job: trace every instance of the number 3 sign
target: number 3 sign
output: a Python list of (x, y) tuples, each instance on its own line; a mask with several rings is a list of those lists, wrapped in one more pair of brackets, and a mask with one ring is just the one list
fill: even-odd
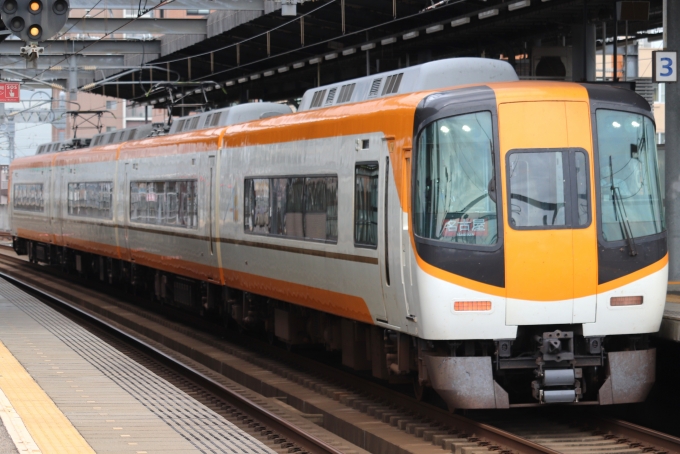
[(677, 52), (673, 51), (655, 51), (652, 58), (653, 66), (652, 73), (653, 71), (653, 82), (677, 82), (678, 78), (678, 67)]

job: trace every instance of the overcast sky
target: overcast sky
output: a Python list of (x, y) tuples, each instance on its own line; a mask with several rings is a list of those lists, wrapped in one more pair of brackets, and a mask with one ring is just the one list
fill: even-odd
[[(33, 155), (40, 144), (46, 143), (52, 141), (52, 125), (48, 123), (43, 124), (39, 123), (22, 123), (20, 118), (15, 115), (15, 157), (20, 157)], [(51, 94), (51, 90), (29, 90), (21, 89), (21, 103), (5, 103), (5, 109), (26, 109), (50, 99)], [(3, 128), (0, 128), (0, 164), (9, 164), (9, 151), (7, 134)], [(49, 110), (50, 106), (49, 103), (35, 108)]]

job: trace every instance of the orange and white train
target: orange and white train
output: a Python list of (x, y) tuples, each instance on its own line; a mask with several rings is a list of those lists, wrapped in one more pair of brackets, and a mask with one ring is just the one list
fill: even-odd
[(17, 159), (11, 164), (10, 209), (15, 250), (37, 261), (52, 264), (147, 295), (158, 302), (258, 330), (291, 345), (316, 344), (341, 352), (343, 365), (391, 381), (413, 380), (418, 395), (432, 387), (451, 408), (492, 408), (555, 403), (613, 404), (644, 401), (655, 380), (655, 352), (645, 336), (658, 330), (665, 302), (668, 258), (653, 116), (647, 102), (632, 91), (596, 84), (519, 81), (511, 66), (501, 61), (462, 58), (440, 61), (309, 90), (296, 113), (275, 103), (246, 104), (177, 119), (168, 133), (153, 133), (150, 127), (101, 134), (81, 149), (46, 143), (36, 156)]

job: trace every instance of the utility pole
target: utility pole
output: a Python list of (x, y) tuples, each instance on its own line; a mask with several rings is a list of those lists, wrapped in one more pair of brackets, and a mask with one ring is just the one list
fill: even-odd
[(7, 131), (9, 146), (9, 158), (10, 164), (14, 160), (15, 156), (15, 125), (14, 118), (10, 117), (7, 122)]
[[(680, 122), (680, 83), (666, 83), (666, 121), (665, 170), (665, 201), (668, 236), (669, 258), (669, 282), (680, 282), (680, 142), (680, 133), (676, 127)], [(664, 1), (664, 46), (667, 51), (680, 51), (680, 2), (676, 0)]]
[(1, 131), (7, 134), (9, 157), (10, 164), (13, 160), (15, 155), (15, 125), (13, 117), (7, 118), (5, 111), (5, 103), (0, 103), (0, 131)]

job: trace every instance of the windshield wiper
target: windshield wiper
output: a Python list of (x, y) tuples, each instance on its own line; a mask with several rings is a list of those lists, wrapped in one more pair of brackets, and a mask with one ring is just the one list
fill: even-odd
[(619, 188), (614, 185), (612, 157), (610, 154), (609, 158), (610, 174), (610, 179), (613, 203), (614, 205), (614, 214), (619, 223), (623, 235), (629, 247), (629, 256), (636, 256), (637, 252), (630, 225), (620, 193)]

